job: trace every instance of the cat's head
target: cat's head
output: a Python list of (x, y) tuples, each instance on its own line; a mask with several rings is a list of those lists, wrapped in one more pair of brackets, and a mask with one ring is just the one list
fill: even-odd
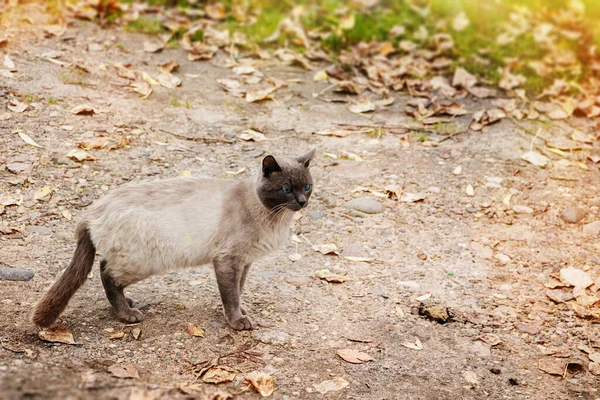
[(264, 206), (270, 209), (277, 208), (286, 208), (293, 211), (298, 211), (307, 206), (310, 197), (313, 189), (313, 181), (309, 169), (309, 164), (315, 154), (315, 148), (302, 155), (291, 157), (274, 157), (270, 155), (263, 158), (260, 172), (258, 180), (257, 191), (258, 196)]

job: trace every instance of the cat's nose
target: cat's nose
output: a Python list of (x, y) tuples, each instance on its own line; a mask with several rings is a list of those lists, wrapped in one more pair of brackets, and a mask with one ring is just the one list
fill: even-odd
[(307, 202), (306, 200), (298, 200), (297, 203), (302, 207), (304, 207)]

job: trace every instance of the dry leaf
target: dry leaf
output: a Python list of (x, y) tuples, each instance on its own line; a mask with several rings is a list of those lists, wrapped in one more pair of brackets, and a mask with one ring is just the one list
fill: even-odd
[[(400, 201), (408, 203), (411, 203), (423, 201), (426, 198), (425, 194), (421, 193), (403, 193), (400, 198)], [(390, 193), (389, 190), (388, 193)]]
[(465, 190), (465, 191), (467, 195), (473, 197), (475, 193), (474, 194), (474, 189), (472, 185), (470, 184), (468, 184)]
[(226, 12), (224, 7), (223, 4), (219, 3), (214, 3), (210, 4), (205, 5), (205, 11), (206, 13), (209, 17), (210, 18), (214, 20), (222, 20), (226, 18)]
[(160, 83), (153, 78), (152, 76), (145, 72), (142, 72), (142, 79), (150, 85), (153, 86), (160, 86)]
[(216, 365), (211, 367), (206, 371), (202, 377), (202, 380), (207, 383), (213, 383), (217, 384), (222, 383), (229, 382), (233, 381), (236, 375), (235, 371), (229, 367)]
[(360, 114), (362, 113), (375, 111), (376, 107), (374, 103), (370, 101), (370, 98), (366, 98), (361, 101), (362, 102), (349, 104), (348, 107), (349, 111), (353, 112), (354, 113)]
[(350, 363), (359, 364), (374, 360), (373, 358), (367, 354), (353, 349), (341, 349), (336, 352), (341, 358)]
[(73, 149), (67, 153), (66, 157), (80, 162), (85, 161), (93, 161), (97, 159), (90, 154), (82, 150), (74, 149)]
[(254, 102), (266, 100), (272, 98), (271, 94), (278, 89), (276, 88), (278, 87), (268, 87), (270, 88), (262, 89), (257, 89), (251, 90), (247, 92), (245, 98), (247, 102)]
[(110, 333), (104, 335), (111, 340), (124, 338), (123, 337), (125, 336), (125, 332), (121, 331), (120, 332)]
[(324, 244), (312, 246), (314, 250), (321, 253), (325, 255), (332, 254), (336, 254), (334, 255), (340, 254), (336, 245), (332, 243), (326, 243)]
[(328, 79), (328, 75), (326, 71), (324, 70), (319, 70), (313, 77), (313, 81), (316, 82), (324, 81)]
[(120, 63), (116, 63), (113, 65), (117, 71), (117, 75), (120, 77), (127, 79), (134, 80), (136, 79), (136, 72), (130, 69), (131, 65), (131, 64), (124, 65)]
[(299, 253), (295, 252), (288, 255), (288, 259), (289, 259), (293, 262), (299, 261), (302, 257), (303, 256)]
[(72, 114), (79, 115), (92, 115), (98, 112), (97, 111), (93, 106), (92, 106), (88, 104), (83, 104), (73, 108), (71, 111)]
[(16, 67), (14, 63), (7, 53), (4, 58), (4, 65), (9, 71), (13, 72), (17, 71)]
[(132, 335), (135, 340), (138, 340), (141, 334), (141, 329), (136, 327), (137, 328), (133, 328), (131, 332)]
[(415, 300), (420, 301), (418, 302), (423, 302), (431, 298), (432, 294), (430, 293), (423, 295), (416, 298)]
[(461, 87), (467, 89), (471, 88), (473, 86), (477, 83), (477, 78), (471, 74), (463, 68), (459, 67), (456, 70), (453, 76), (452, 82), (452, 86), (457, 87)]
[(584, 289), (593, 284), (594, 282), (588, 273), (582, 270), (571, 267), (560, 269), (560, 277), (561, 281), (567, 284), (572, 286), (577, 287)]
[(338, 377), (336, 377), (331, 380), (326, 380), (318, 384), (314, 384), (313, 386), (320, 394), (325, 394), (331, 391), (338, 391), (343, 389), (349, 385), (348, 381)]
[(423, 350), (423, 347), (421, 342), (417, 337), (415, 341), (416, 342), (404, 342), (400, 344), (403, 346), (418, 351)]
[(10, 99), (10, 104), (6, 107), (11, 111), (12, 111), (16, 113), (21, 113), (28, 109), (29, 105), (27, 103), (21, 102), (15, 99)]
[(179, 68), (179, 64), (177, 60), (178, 59), (174, 59), (170, 61), (159, 65), (158, 68), (159, 73), (163, 74), (167, 74), (171, 73)]
[(342, 283), (347, 281), (349, 279), (345, 276), (333, 273), (327, 269), (323, 269), (316, 272), (315, 276), (328, 282), (333, 283)]
[(165, 46), (165, 42), (161, 39), (155, 38), (144, 42), (143, 47), (144, 52), (153, 53), (159, 52), (159, 51), (163, 50)]
[(273, 394), (276, 389), (274, 379), (273, 377), (267, 374), (257, 371), (253, 371), (246, 376), (245, 380), (252, 385), (261, 396), (268, 397)]
[(180, 85), (181, 85), (181, 79), (176, 76), (169, 73), (165, 73), (158, 75), (156, 80), (158, 81), (161, 86), (168, 88), (173, 89)]
[(535, 151), (529, 151), (521, 156), (521, 158), (530, 163), (537, 166), (544, 167), (546, 166), (548, 162), (548, 158), (541, 154)]
[(50, 193), (52, 189), (51, 186), (47, 185), (38, 190), (34, 193), (33, 198), (35, 200), (39, 200), (45, 197)]
[(72, 215), (70, 211), (69, 210), (65, 210), (62, 212), (62, 216), (68, 221), (71, 221), (72, 219)]
[(269, 139), (262, 133), (252, 129), (247, 129), (242, 132), (242, 134), (240, 134), (239, 138), (245, 141), (250, 141), (259, 142), (268, 141)]
[(460, 165), (458, 166), (451, 172), (455, 175), (460, 175), (462, 171), (462, 167)]
[(79, 147), (80, 147), (86, 150), (96, 150), (103, 149), (109, 143), (109, 139), (104, 137), (94, 137), (92, 138), (88, 138), (78, 143)]
[(73, 344), (77, 344), (74, 340), (72, 333), (66, 328), (58, 326), (53, 328), (48, 328), (41, 330), (38, 334), (39, 338), (44, 341), (55, 343)]
[(330, 136), (337, 137), (341, 138), (349, 136), (351, 134), (357, 132), (352, 130), (337, 129), (333, 129), (329, 128), (324, 130), (313, 132), (313, 134), (324, 136)]
[(462, 376), (466, 379), (469, 384), (469, 389), (474, 387), (480, 384), (480, 383), (475, 372), (471, 371), (464, 371)]
[(19, 137), (26, 143), (30, 145), (35, 147), (42, 148), (42, 146), (41, 146), (34, 141), (31, 137), (24, 133), (19, 131), (18, 134)]
[(195, 337), (200, 337), (204, 338), (205, 332), (205, 331), (192, 324), (187, 324), (185, 332), (188, 334)]
[(236, 171), (225, 171), (225, 173), (232, 175), (239, 175), (245, 172), (247, 168), (243, 167)]
[(144, 81), (140, 81), (138, 82), (134, 82), (130, 84), (134, 91), (142, 95), (140, 98), (145, 99), (149, 97), (153, 90), (151, 86), (148, 82)]
[(372, 259), (367, 257), (349, 256), (344, 256), (343, 258), (346, 260), (356, 262), (370, 262), (374, 260)]
[(108, 368), (108, 372), (109, 372), (114, 376), (118, 378), (125, 378), (139, 379), (139, 374), (136, 368), (132, 364), (128, 363), (122, 363), (120, 364), (114, 364)]

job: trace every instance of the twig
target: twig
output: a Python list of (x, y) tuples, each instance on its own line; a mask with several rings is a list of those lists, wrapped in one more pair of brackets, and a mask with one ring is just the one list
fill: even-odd
[(468, 129), (463, 131), (462, 131), (451, 134), (445, 137), (438, 141), (438, 143), (440, 143), (445, 142), (445, 141), (453, 138), (461, 134), (468, 132), (469, 131)]
[(163, 132), (171, 135), (181, 139), (192, 141), (196, 141), (208, 143), (226, 143), (230, 144), (234, 143), (234, 141), (226, 139), (219, 138), (205, 137), (191, 137), (174, 133), (161, 128), (158, 129)]

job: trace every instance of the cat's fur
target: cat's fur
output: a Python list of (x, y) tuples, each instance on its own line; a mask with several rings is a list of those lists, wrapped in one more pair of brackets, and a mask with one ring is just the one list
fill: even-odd
[[(84, 282), (92, 267), (96, 251), (101, 254), (101, 277), (107, 296), (117, 315), (124, 322), (133, 323), (142, 320), (142, 314), (122, 292), (125, 287), (155, 274), (161, 274), (177, 268), (193, 267), (212, 262), (214, 267), (226, 317), (234, 329), (251, 329), (253, 323), (239, 302), (248, 270), (252, 263), (280, 245), (288, 234), (293, 212), (305, 207), (312, 192), (312, 178), (308, 169), (315, 150), (297, 157), (265, 157), (256, 176), (240, 181), (186, 177), (125, 186), (112, 192), (92, 205), (77, 228), (78, 245), (70, 265), (35, 307), (32, 319), (38, 326), (49, 327), (65, 309), (70, 298)], [(291, 193), (284, 193), (283, 187), (291, 188)]]

